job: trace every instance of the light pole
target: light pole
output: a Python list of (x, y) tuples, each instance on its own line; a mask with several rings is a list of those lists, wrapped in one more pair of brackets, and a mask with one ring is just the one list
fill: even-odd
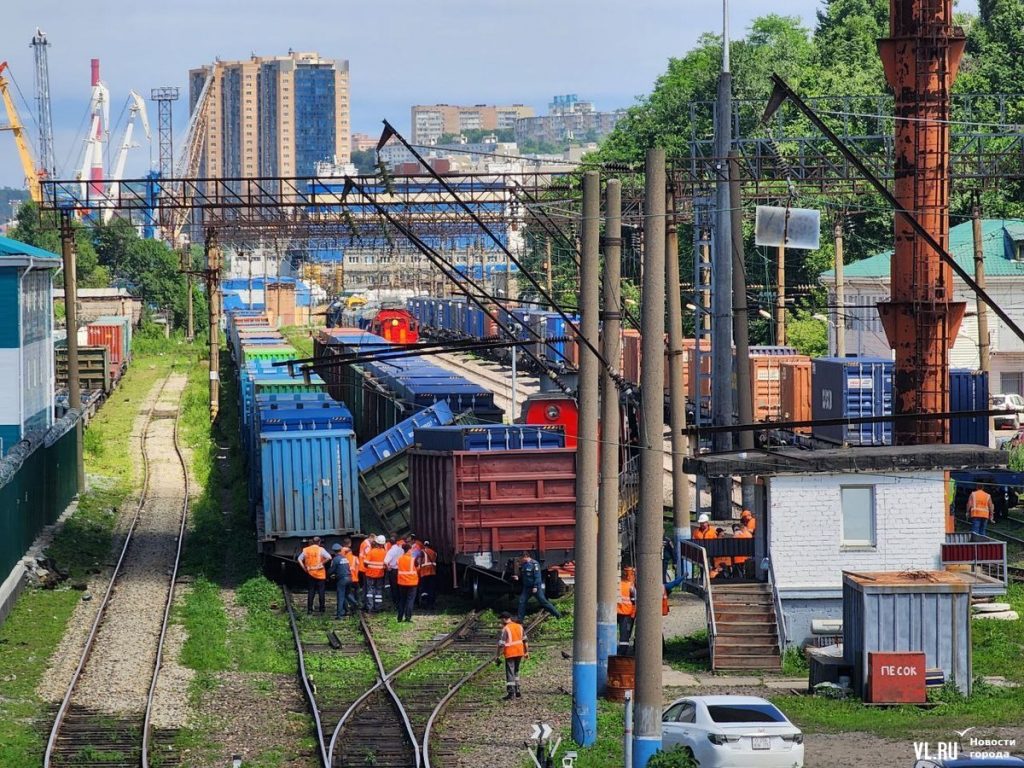
[(511, 384), (512, 414), (510, 414), (510, 421), (514, 422), (517, 405), (517, 366), (518, 348), (516, 344), (521, 325), (512, 322), (510, 329), (513, 344), (511, 348)]

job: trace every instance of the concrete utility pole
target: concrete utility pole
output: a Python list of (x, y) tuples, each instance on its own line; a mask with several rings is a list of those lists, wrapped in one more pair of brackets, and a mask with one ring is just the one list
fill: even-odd
[(642, 359), (641, 382), (642, 410), (640, 442), (640, 498), (637, 531), (636, 665), (633, 756), (634, 768), (645, 768), (649, 760), (661, 746), (661, 714), (663, 706), (662, 671), (662, 625), (661, 604), (664, 587), (661, 578), (661, 545), (663, 525), (663, 424), (665, 292), (665, 245), (666, 239), (665, 198), (666, 182), (664, 149), (647, 150), (645, 168), (644, 251), (642, 308)]
[(776, 345), (784, 345), (786, 337), (785, 304), (785, 246), (781, 245), (777, 247), (777, 285), (776, 308)]
[[(546, 239), (546, 288), (548, 297), (553, 297), (553, 275), (552, 252), (552, 243), (549, 235)], [(548, 311), (555, 311), (555, 307), (549, 304)]]
[(210, 362), (209, 377), (210, 383), (209, 392), (211, 420), (216, 420), (219, 410), (219, 299), (220, 281), (219, 277), (220, 265), (220, 250), (216, 240), (216, 233), (212, 230), (208, 230), (205, 246), (206, 250), (207, 274), (207, 292), (209, 307), (209, 348)]
[(84, 491), (86, 487), (83, 450), (83, 428), (77, 332), (77, 299), (76, 248), (71, 210), (63, 209), (60, 214), (60, 226), (65, 302), (65, 322), (67, 333), (67, 352), (69, 407), (78, 411), (79, 415), (76, 425), (76, 462), (77, 488), (79, 493)]
[[(606, 689), (608, 657), (617, 651), (617, 612), (620, 554), (618, 524), (619, 507), (620, 411), (619, 392), (610, 370), (601, 366), (601, 433), (598, 549), (597, 622), (598, 693)], [(621, 302), (621, 183), (617, 178), (607, 181), (605, 197), (606, 221), (604, 243), (604, 293), (601, 335), (602, 358), (617, 371), (620, 358)]]
[(846, 356), (846, 341), (845, 337), (846, 323), (844, 270), (844, 256), (843, 249), (844, 245), (843, 222), (841, 215), (834, 228), (835, 255), (834, 270), (836, 281), (836, 320), (835, 324), (836, 342), (836, 356), (841, 358)]
[[(983, 290), (985, 289), (984, 250), (982, 235), (982, 223), (980, 206), (977, 199), (972, 214), (973, 247), (975, 280), (978, 286)], [(978, 294), (976, 300), (979, 361), (979, 369), (984, 372), (990, 372), (990, 344), (987, 315), (987, 305)]]
[(583, 189), (582, 245), (580, 300), (581, 332), (578, 399), (579, 407), (579, 437), (577, 451), (575, 558), (576, 562), (575, 583), (573, 660), (573, 702), (572, 737), (580, 746), (589, 746), (596, 742), (597, 664), (597, 605), (597, 492), (599, 484), (598, 452), (600, 365), (594, 350), (599, 342), (600, 238), (600, 179), (596, 170), (584, 174)]
[[(729, 58), (728, 11), (723, 6), (723, 60), (718, 85), (715, 126), (715, 156), (719, 162), (716, 195), (713, 286), (712, 367), (712, 425), (717, 426), (732, 425), (734, 416), (732, 391), (733, 375), (732, 324), (732, 239), (727, 162), (726, 158), (732, 145), (731, 130), (731, 76)], [(712, 481), (712, 511), (714, 519), (723, 520), (731, 517), (731, 480), (725, 478)], [(713, 449), (717, 452), (726, 452), (732, 449), (732, 436), (729, 432), (716, 433), (713, 439)]]
[[(729, 150), (729, 177), (733, 264), (732, 292), (733, 296), (733, 332), (736, 350), (736, 386), (739, 423), (744, 424), (753, 424), (753, 395), (749, 354), (749, 319), (745, 275), (745, 259), (742, 220), (742, 191), (739, 164), (739, 153), (735, 150)], [(743, 508), (753, 510), (755, 485), (753, 476), (743, 476), (741, 480)], [(744, 430), (738, 433), (739, 449), (744, 450), (754, 450), (754, 432)]]
[(186, 246), (181, 255), (182, 263), (182, 268), (185, 272), (186, 277), (187, 297), (187, 317), (186, 336), (188, 341), (193, 341), (195, 337), (194, 332), (193, 282), (193, 277), (192, 273), (193, 267), (191, 255), (191, 246)]
[(680, 539), (690, 539), (690, 507), (691, 503), (689, 479), (683, 468), (683, 461), (688, 452), (689, 442), (684, 433), (686, 426), (686, 395), (683, 378), (683, 351), (682, 310), (678, 240), (674, 197), (670, 192), (665, 200), (667, 209), (665, 271), (667, 297), (666, 320), (669, 351), (669, 391), (673, 504), (673, 533), (677, 576), (681, 567)]

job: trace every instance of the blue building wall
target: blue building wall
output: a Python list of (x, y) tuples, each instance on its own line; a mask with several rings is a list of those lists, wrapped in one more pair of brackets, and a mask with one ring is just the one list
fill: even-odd
[(335, 72), (332, 66), (327, 64), (300, 64), (294, 71), (294, 125), (296, 174), (300, 176), (313, 174), (317, 161), (329, 160), (335, 153), (336, 139), (335, 110)]

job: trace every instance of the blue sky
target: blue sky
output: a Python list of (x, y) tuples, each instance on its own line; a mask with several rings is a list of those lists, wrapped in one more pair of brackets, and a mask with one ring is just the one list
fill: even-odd
[[(703, 32), (721, 29), (721, 5), (703, 0), (517, 0), (513, 2), (446, 0), (404, 0), (357, 2), (349, 0), (133, 0), (101, 0), (91, 3), (73, 3), (68, 0), (5, 0), (0, 36), (0, 59), (6, 58), (33, 112), (33, 61), (29, 41), (38, 25), (50, 39), (50, 70), (57, 164), (68, 178), (80, 164), (89, 89), (89, 58), (101, 58), (102, 76), (110, 88), (112, 122), (121, 111), (131, 88), (147, 97), (152, 87), (177, 85), (185, 89), (188, 69), (214, 60), (286, 53), (289, 48), (318, 51), (325, 56), (350, 60), (352, 125), (355, 131), (377, 134), (383, 117), (406, 129), (412, 103), (529, 103), (542, 112), (553, 94), (576, 93), (604, 109), (627, 106), (649, 89), (670, 58), (684, 53)], [(23, 178), (11, 136), (0, 133), (0, 185), (20, 185)], [(752, 18), (767, 11), (762, 2), (733, 0), (731, 14), (734, 36), (739, 36)], [(812, 26), (818, 0), (781, 0), (772, 10), (800, 17)], [(144, 146), (132, 152), (127, 175), (139, 176), (149, 168), (149, 149)], [(176, 134), (187, 122), (186, 102), (180, 101), (175, 112)], [(155, 128), (155, 104), (150, 115)]]

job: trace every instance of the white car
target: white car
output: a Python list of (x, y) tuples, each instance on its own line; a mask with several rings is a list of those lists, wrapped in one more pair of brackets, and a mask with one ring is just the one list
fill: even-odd
[(994, 429), (1019, 429), (1024, 419), (1024, 397), (1017, 394), (997, 394), (990, 397), (990, 406), (991, 410), (1007, 412), (993, 417)]
[(678, 745), (691, 753), (701, 768), (802, 768), (804, 764), (803, 735), (776, 706), (761, 697), (721, 695), (717, 696), (696, 696), (680, 698), (666, 708), (662, 717), (662, 739), (665, 750)]

